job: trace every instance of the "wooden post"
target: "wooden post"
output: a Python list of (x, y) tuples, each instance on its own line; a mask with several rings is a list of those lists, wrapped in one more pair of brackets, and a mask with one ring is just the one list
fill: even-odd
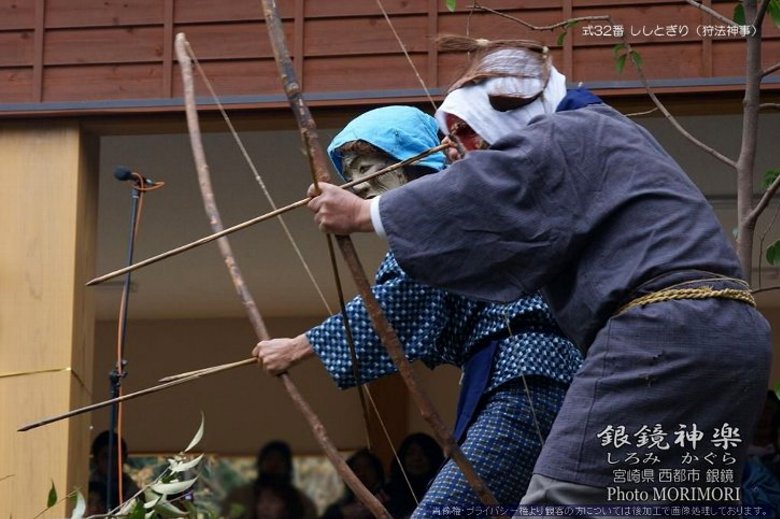
[[(86, 495), (88, 477), (89, 431), (90, 417), (86, 416), (28, 433), (14, 432), (18, 425), (36, 418), (88, 403), (91, 399), (94, 320), (94, 306), (91, 290), (84, 287), (84, 283), (94, 271), (97, 194), (97, 140), (83, 133), (76, 122), (52, 122), (41, 119), (22, 123), (4, 123), (0, 129), (0, 213), (3, 231), (0, 235), (0, 416), (0, 479), (10, 476), (0, 482), (0, 517), (32, 517), (45, 508), (49, 489), (53, 481), (61, 497), (78, 485)], [(50, 513), (61, 517), (66, 514), (67, 505), (63, 501)]]

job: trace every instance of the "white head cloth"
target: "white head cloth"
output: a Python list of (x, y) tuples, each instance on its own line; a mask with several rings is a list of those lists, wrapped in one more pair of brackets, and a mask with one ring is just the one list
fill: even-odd
[(538, 115), (554, 113), (558, 105), (566, 94), (565, 77), (550, 64), (550, 73), (548, 82), (541, 95), (528, 105), (512, 110), (502, 112), (493, 108), (490, 103), (489, 96), (493, 95), (510, 94), (514, 92), (538, 92), (541, 87), (541, 78), (496, 77), (485, 80), (477, 84), (470, 84), (459, 88), (449, 93), (435, 114), (439, 127), (445, 135), (450, 134), (444, 116), (448, 113), (456, 116), (464, 121), (480, 136), (491, 145), (501, 138), (527, 126), (530, 119)]

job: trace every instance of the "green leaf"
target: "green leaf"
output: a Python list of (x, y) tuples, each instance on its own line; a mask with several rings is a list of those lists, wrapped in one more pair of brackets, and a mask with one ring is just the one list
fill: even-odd
[(75, 495), (75, 504), (72, 515), (71, 514), (71, 519), (82, 519), (86, 510), (86, 502), (83, 496), (80, 491), (77, 491)]
[(144, 519), (145, 515), (145, 510), (143, 504), (135, 500), (132, 510), (131, 510), (127, 519)]
[(767, 190), (772, 184), (779, 175), (780, 177), (780, 169), (770, 169), (765, 172), (763, 176), (762, 186), (764, 190)]
[(47, 508), (51, 508), (52, 507), (57, 503), (58, 499), (57, 491), (54, 484), (53, 480), (52, 479), (51, 486), (51, 487), (48, 494), (47, 501)]
[(627, 56), (627, 54), (624, 54), (616, 58), (616, 69), (618, 73), (622, 73), (624, 69)]
[(775, 394), (778, 399), (780, 399), (780, 382), (774, 389)]
[(775, 266), (780, 266), (780, 241), (778, 241), (768, 247), (766, 253), (766, 258), (769, 264)]
[(457, 0), (445, 0), (445, 3), (447, 8), (450, 12), (454, 12), (456, 9)]
[(629, 54), (633, 62), (637, 68), (641, 68), (642, 64), (642, 59), (639, 53), (635, 51), (631, 50)]
[(621, 51), (626, 47), (625, 43), (618, 43), (620, 44), (616, 44), (613, 48), (613, 54), (615, 58), (617, 58)]
[(565, 30), (561, 32), (557, 39), (557, 44), (558, 46), (562, 46), (568, 31)]
[(768, 7), (768, 11), (772, 20), (776, 27), (780, 28), (780, 0), (770, 0)]
[(746, 25), (744, 7), (741, 2), (738, 2), (734, 8), (733, 17), (733, 21), (739, 25)]
[(579, 24), (579, 21), (578, 20), (574, 20), (566, 23), (563, 27), (566, 29), (567, 29), (575, 27)]
[(189, 444), (184, 450), (184, 452), (188, 452), (198, 444), (201, 440), (204, 432), (205, 417), (202, 411), (201, 413), (201, 422), (198, 430), (195, 435), (192, 439)]

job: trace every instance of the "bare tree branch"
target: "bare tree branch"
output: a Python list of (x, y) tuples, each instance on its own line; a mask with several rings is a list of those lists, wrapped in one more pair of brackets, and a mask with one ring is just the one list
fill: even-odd
[[(753, 249), (755, 227), (758, 218), (779, 186), (780, 182), (774, 182), (764, 194), (757, 205), (753, 207), (753, 191), (758, 132), (758, 125), (760, 98), (761, 66), (761, 46), (762, 42), (760, 28), (755, 33), (747, 36), (746, 41), (745, 78), (745, 87), (743, 100), (742, 131), (740, 150), (737, 162), (737, 215), (738, 226), (737, 243), (737, 253), (749, 283), (752, 277)], [(746, 20), (759, 20), (756, 0), (743, 0)], [(762, 6), (767, 0), (762, 0)]]
[(746, 223), (755, 223), (758, 217), (768, 205), (771, 199), (780, 187), (780, 176), (778, 176), (772, 183), (762, 196), (760, 200), (748, 215), (745, 220)]
[[(736, 161), (722, 154), (712, 147), (704, 143), (687, 131), (668, 110), (662, 102), (657, 97), (653, 91), (644, 73), (642, 66), (636, 60), (632, 60), (646, 92), (656, 106), (675, 129), (693, 144), (722, 162), (735, 169), (737, 165)], [(621, 39), (629, 55), (634, 52), (625, 35)], [(611, 19), (609, 23), (613, 23)]]
[[(771, 230), (774, 226), (778, 216), (780, 213), (780, 204), (778, 204), (776, 208), (772, 218), (768, 226), (764, 230), (759, 240), (759, 251), (764, 251), (764, 246), (765, 240)], [(759, 260), (757, 273), (758, 281), (758, 286), (760, 289), (762, 282), (762, 274), (763, 254), (759, 254)]]
[(625, 116), (631, 118), (639, 116), (647, 115), (655, 112), (659, 110), (657, 106), (653, 108), (645, 111), (629, 113), (628, 114), (624, 114)]
[(672, 125), (681, 134), (692, 143), (701, 149), (732, 168), (736, 169), (736, 162), (732, 159), (719, 152), (712, 147), (704, 143), (695, 137), (686, 130), (666, 108), (651, 89), (640, 67), (637, 66), (637, 70), (645, 87), (646, 92), (666, 118)]
[(780, 110), (780, 103), (763, 103), (759, 105), (759, 110), (768, 109), (776, 109)]
[(760, 30), (762, 23), (770, 2), (770, 0), (762, 0), (757, 9), (756, 15), (754, 19), (752, 24), (756, 29), (757, 31), (761, 31)]
[(695, 0), (686, 0), (687, 3), (695, 7), (712, 16), (722, 22), (730, 26), (739, 27), (739, 24), (714, 10), (711, 8)]
[(751, 290), (751, 293), (754, 295), (759, 293), (771, 291), (780, 290), (780, 285), (775, 285), (773, 286)]
[(780, 70), (780, 62), (777, 63), (769, 67), (762, 72), (762, 78), (771, 74), (779, 70)]

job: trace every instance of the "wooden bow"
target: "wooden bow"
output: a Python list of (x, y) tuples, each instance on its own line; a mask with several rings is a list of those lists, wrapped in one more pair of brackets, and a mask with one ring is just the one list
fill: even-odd
[[(383, 312), (371, 289), (353, 244), (349, 236), (336, 236), (336, 241), (353, 278), (376, 331), (407, 386), (424, 419), (428, 422), (445, 453), (455, 461), (470, 485), (485, 505), (498, 506), (495, 498), (464, 455), (430, 400), (422, 390), (395, 332)], [(296, 119), (307, 154), (314, 183), (331, 181), (327, 164), (310, 111), (304, 101), (289, 53), (275, 0), (262, 0), (266, 26), (284, 90)]]
[[(210, 174), (202, 142), (195, 100), (191, 57), (187, 51), (187, 41), (182, 33), (177, 35), (175, 44), (177, 59), (180, 63), (184, 90), (186, 113), (191, 145), (196, 166), (204, 205), (214, 232), (221, 232), (224, 228), (211, 186)], [(379, 500), (366, 488), (346, 463), (329, 437), (324, 426), (297, 388), (287, 373), (279, 376), (292, 401), (308, 422), (317, 441), (346, 484), (376, 517), (390, 519), (390, 515)], [(229, 272), (235, 288), (255, 331), (258, 340), (268, 340), (270, 337), (252, 296), (244, 280), (226, 236), (218, 239), (219, 248)]]

